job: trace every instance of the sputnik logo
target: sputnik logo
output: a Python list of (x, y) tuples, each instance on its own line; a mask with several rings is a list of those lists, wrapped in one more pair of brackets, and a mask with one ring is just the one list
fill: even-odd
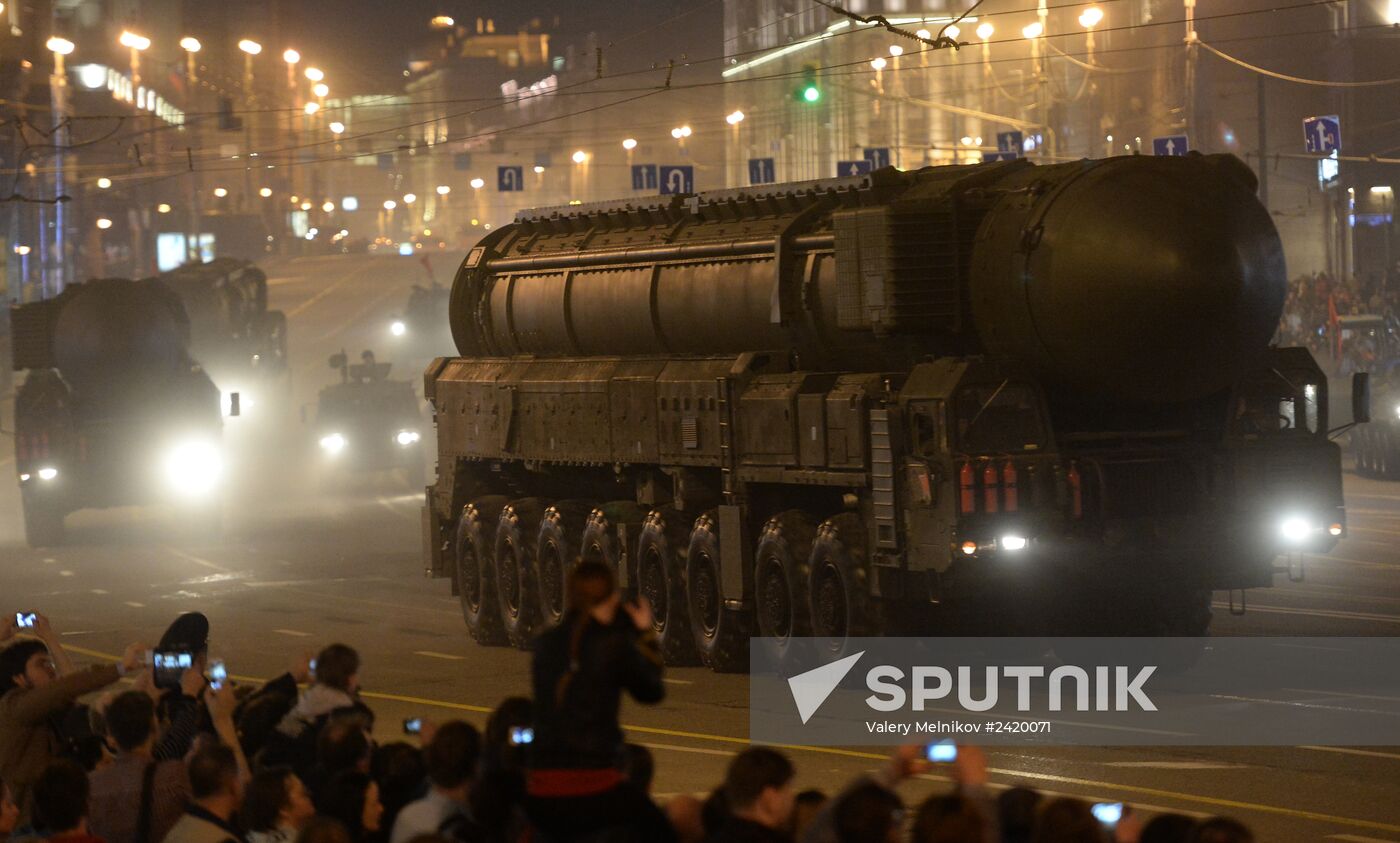
[(802, 722), (805, 725), (847, 675), (863, 655), (865, 650), (789, 678), (788, 683)]

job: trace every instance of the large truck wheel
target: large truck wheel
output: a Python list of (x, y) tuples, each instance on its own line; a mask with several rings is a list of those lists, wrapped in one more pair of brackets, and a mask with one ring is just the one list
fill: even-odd
[(687, 527), (692, 519), (674, 509), (666, 508), (651, 511), (642, 524), (637, 545), (637, 592), (650, 602), (653, 614), (653, 625), (658, 637), (663, 657), (668, 665), (694, 665), (700, 663), (687, 611), (687, 595), (684, 581), (685, 561), (684, 557), (688, 536)]
[(32, 501), (25, 501), (23, 506), (24, 522), (27, 543), (32, 548), (53, 547), (63, 543), (64, 535), (64, 513), (50, 505)]
[(553, 628), (561, 622), (566, 608), (567, 578), (581, 558), (580, 544), (591, 509), (586, 503), (578, 501), (563, 501), (546, 509), (541, 519), (536, 545), (536, 577), (539, 602), (538, 614), (541, 631)]
[(758, 631), (762, 637), (775, 639), (779, 658), (786, 659), (792, 647), (792, 639), (812, 635), (809, 590), (809, 563), (816, 530), (814, 520), (806, 513), (799, 510), (789, 510), (771, 518), (764, 527), (755, 552), (755, 595)]
[(493, 495), (478, 498), (467, 504), (458, 523), (454, 544), (459, 599), (466, 624), (473, 639), (484, 646), (500, 646), (508, 641), (501, 618), (496, 593), (494, 562), (495, 533), (500, 513), (508, 500), (505, 496)]
[(869, 566), (865, 528), (858, 515), (847, 513), (826, 520), (818, 529), (812, 547), (809, 582), (813, 635), (824, 640), (821, 645), (832, 656), (843, 657), (848, 654), (850, 638), (871, 636), (881, 633), (880, 609), (870, 593), (869, 582), (872, 573)]
[(513, 501), (502, 509), (497, 526), (494, 545), (497, 580), (497, 593), (501, 619), (509, 641), (519, 649), (528, 649), (538, 624), (538, 592), (534, 571), (536, 543), (545, 506), (539, 498), (526, 498)]
[[(580, 543), (581, 561), (599, 561), (611, 567), (620, 582), (625, 580), (628, 584), (624, 592), (636, 592), (635, 559), (630, 558), (620, 538), (618, 528), (622, 525), (641, 525), (647, 513), (633, 501), (612, 501), (594, 508), (587, 517)], [(622, 569), (625, 562), (629, 568), (625, 573)]]
[[(697, 519), (691, 531), (686, 556), (688, 613), (690, 617), (693, 637), (702, 662), (716, 672), (725, 673), (742, 672), (748, 668), (752, 617), (750, 612), (725, 607), (723, 597), (720, 543), (715, 512), (707, 512)], [(723, 564), (737, 564), (740, 560), (725, 560)]]

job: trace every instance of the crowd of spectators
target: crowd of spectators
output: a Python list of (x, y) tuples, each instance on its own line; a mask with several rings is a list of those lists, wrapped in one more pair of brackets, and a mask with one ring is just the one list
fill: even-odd
[(1125, 806), (1116, 825), (1106, 825), (1087, 802), (1017, 787), (994, 792), (982, 751), (967, 745), (939, 770), (955, 784), (916, 805), (905, 805), (898, 785), (932, 768), (921, 747), (901, 747), (879, 771), (854, 778), (834, 793), (796, 789), (797, 769), (788, 753), (759, 745), (737, 753), (711, 793), (656, 799), (651, 793), (654, 765), (649, 749), (626, 741), (617, 716), (624, 695), (649, 704), (663, 699), (662, 663), (648, 607), (622, 600), (609, 567), (584, 562), (570, 575), (565, 621), (536, 641), (532, 674), (533, 698), (507, 698), (489, 715), (483, 731), (463, 721), (424, 722), (415, 741), (374, 742), (374, 714), (359, 696), (359, 655), (350, 647), (335, 643), (258, 688), (208, 679), (208, 621), (197, 613), (181, 615), (154, 651), (190, 653), (189, 668), (154, 676), (144, 646), (131, 644), (118, 664), (77, 669), (42, 615), (21, 638), (11, 622), (0, 633), (0, 843), (499, 843), (760, 841), (814, 843), (1240, 843), (1254, 839), (1247, 828), (1226, 818), (1201, 821), (1177, 813), (1146, 817)]
[[(1308, 347), (1319, 358), (1340, 365), (1345, 361), (1334, 359), (1338, 356), (1336, 319), (1346, 316), (1371, 315), (1381, 317), (1393, 332), (1400, 328), (1400, 278), (1390, 284), (1376, 274), (1360, 280), (1354, 276), (1341, 280), (1324, 272), (1299, 276), (1290, 281), (1276, 341), (1279, 345)], [(1349, 351), (1361, 355), (1370, 354), (1374, 357), (1376, 350), (1359, 347), (1355, 349), (1339, 349), (1344, 356)], [(1370, 361), (1352, 360), (1346, 362), (1354, 367)]]

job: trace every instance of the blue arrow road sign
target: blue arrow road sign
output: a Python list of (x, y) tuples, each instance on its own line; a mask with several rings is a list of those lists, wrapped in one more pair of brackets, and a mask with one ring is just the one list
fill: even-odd
[(656, 164), (643, 164), (631, 166), (632, 190), (658, 190), (658, 169)]
[(524, 187), (523, 174), (523, 166), (498, 166), (498, 190), (504, 192), (523, 191)]
[(1004, 153), (1009, 152), (1013, 152), (1019, 155), (1024, 150), (1024, 134), (1020, 131), (1009, 131), (996, 134), (998, 151)]
[(1016, 160), (1020, 157), (1019, 152), (1003, 151), (1001, 152), (983, 152), (982, 157), (983, 163), (1007, 161), (1012, 161)]
[(1312, 117), (1305, 119), (1303, 123), (1305, 140), (1305, 148), (1308, 153), (1327, 154), (1341, 149), (1340, 122), (1339, 117), (1335, 115)]
[(694, 167), (690, 165), (682, 166), (674, 166), (662, 165), (660, 169), (660, 191), (662, 195), (685, 194), (694, 193)]
[(1184, 135), (1174, 135), (1162, 137), (1153, 138), (1152, 145), (1154, 156), (1185, 156), (1189, 150), (1188, 136)]
[(840, 177), (864, 175), (870, 173), (872, 169), (870, 160), (851, 160), (849, 161), (838, 161), (837, 166), (837, 176)]
[(891, 162), (890, 152), (889, 148), (867, 148), (863, 150), (863, 159), (871, 163), (871, 169), (878, 169), (890, 166)]
[(775, 158), (754, 158), (748, 160), (749, 181), (751, 185), (768, 184), (775, 182)]

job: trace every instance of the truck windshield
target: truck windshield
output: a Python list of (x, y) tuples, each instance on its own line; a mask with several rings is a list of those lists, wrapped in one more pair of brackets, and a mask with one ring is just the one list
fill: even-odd
[(970, 453), (1005, 453), (1037, 450), (1045, 446), (1046, 433), (1038, 395), (1027, 385), (1004, 382), (1000, 384), (969, 386), (959, 392), (957, 400), (957, 438), (962, 451)]
[(1303, 371), (1282, 371), (1274, 369), (1265, 377), (1247, 382), (1241, 386), (1233, 407), (1232, 428), (1237, 435), (1251, 436), (1270, 435), (1305, 435), (1317, 433), (1319, 429), (1319, 408), (1322, 397), (1316, 374)]

